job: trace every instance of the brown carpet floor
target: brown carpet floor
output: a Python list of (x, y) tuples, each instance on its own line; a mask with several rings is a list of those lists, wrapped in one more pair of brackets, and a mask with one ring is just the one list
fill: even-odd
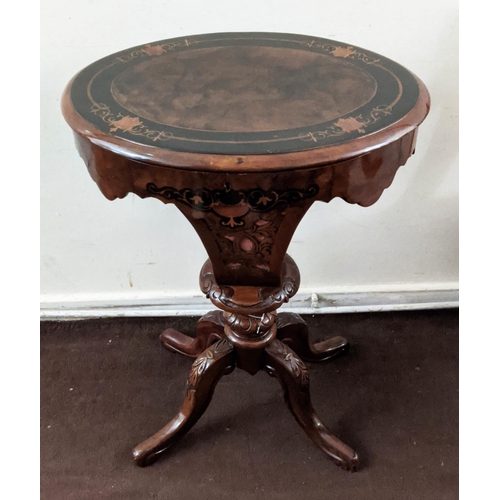
[(41, 491), (43, 500), (93, 499), (128, 500), (195, 500), (230, 499), (241, 500), (284, 499), (449, 500), (458, 498), (458, 310), (404, 312), (306, 316), (313, 340), (340, 333), (350, 340), (352, 348), (349, 355), (325, 364), (310, 364), (311, 394), (319, 417), (336, 435), (357, 450), (361, 460), (360, 470), (353, 474), (342, 471), (308, 439), (286, 408), (278, 382), (262, 372), (253, 377), (238, 369), (220, 381), (209, 409), (187, 436), (154, 465), (143, 469), (133, 465), (130, 449), (162, 427), (176, 413), (182, 401), (191, 360), (165, 350), (157, 339), (165, 325), (192, 332), (197, 318), (121, 319), (41, 323)]

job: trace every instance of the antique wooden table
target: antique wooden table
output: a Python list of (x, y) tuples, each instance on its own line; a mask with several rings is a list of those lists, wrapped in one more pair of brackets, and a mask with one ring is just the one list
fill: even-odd
[(209, 256), (200, 273), (200, 288), (218, 309), (200, 318), (194, 338), (168, 328), (161, 335), (161, 341), (168, 349), (196, 358), (188, 377), (187, 395), (181, 410), (165, 427), (135, 448), (133, 454), (137, 465), (149, 465), (194, 425), (208, 406), (218, 380), (237, 366), (251, 374), (263, 369), (280, 380), (289, 410), (312, 440), (344, 469), (356, 470), (358, 454), (327, 431), (311, 406), (308, 373), (304, 362), (325, 361), (348, 351), (348, 342), (340, 336), (313, 345), (309, 344), (307, 324), (296, 314), (275, 312), (299, 290), (299, 269), (286, 251), (299, 221), (315, 201), (329, 202), (334, 196), (365, 207), (374, 203), (391, 183), (397, 170), (414, 152), (417, 128), (429, 111), (430, 97), (423, 83), (408, 70), (383, 56), (333, 40), (279, 33), (221, 33), (166, 40), (131, 48), (101, 59), (79, 72), (65, 89), (62, 105), (64, 116), (75, 133), (77, 147), (94, 181), (108, 199), (122, 198), (130, 192), (176, 205), (197, 231)]

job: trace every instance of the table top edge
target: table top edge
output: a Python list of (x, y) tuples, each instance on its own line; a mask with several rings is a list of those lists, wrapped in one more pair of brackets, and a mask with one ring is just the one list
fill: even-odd
[(259, 170), (267, 171), (300, 169), (341, 162), (363, 155), (397, 140), (416, 129), (424, 121), (430, 110), (430, 95), (425, 85), (417, 76), (413, 75), (419, 84), (420, 92), (419, 98), (413, 109), (398, 121), (383, 129), (342, 144), (295, 152), (249, 155), (191, 153), (152, 147), (112, 136), (99, 130), (80, 116), (74, 108), (69, 97), (69, 92), (73, 78), (67, 85), (62, 98), (61, 107), (64, 118), (74, 132), (97, 146), (130, 159), (160, 166), (203, 171), (252, 172)]

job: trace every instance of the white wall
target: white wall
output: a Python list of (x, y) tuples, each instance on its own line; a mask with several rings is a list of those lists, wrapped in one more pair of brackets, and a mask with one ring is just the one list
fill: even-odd
[(82, 303), (97, 304), (143, 300), (152, 303), (161, 298), (199, 296), (198, 273), (207, 255), (190, 225), (172, 205), (166, 207), (154, 199), (141, 200), (134, 195), (109, 203), (92, 181), (74, 146), (71, 132), (60, 113), (60, 97), (67, 82), (77, 71), (99, 58), (128, 47), (160, 39), (209, 32), (234, 31), (272, 31), (306, 34), (339, 40), (378, 52), (399, 62), (417, 74), (427, 84), (432, 98), (431, 112), (419, 130), (417, 152), (398, 173), (392, 186), (373, 207), (363, 208), (335, 199), (330, 204), (316, 203), (298, 228), (289, 250), (301, 270), (303, 290), (322, 292), (447, 289), (458, 289), (458, 7), (454, 0), (423, 0), (416, 2), (397, 0), (310, 0), (306, 2), (255, 0), (250, 2), (193, 0), (188, 2), (152, 0), (141, 2), (134, 0), (44, 0), (42, 5), (41, 176), (41, 301), (45, 307)]

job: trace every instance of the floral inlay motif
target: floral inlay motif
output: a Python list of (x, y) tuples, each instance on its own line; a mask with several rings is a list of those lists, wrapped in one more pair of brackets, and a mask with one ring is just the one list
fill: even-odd
[(338, 46), (333, 49), (330, 53), (336, 57), (340, 57), (345, 58), (350, 56), (356, 53), (356, 51), (352, 48), (354, 47), (342, 47)]
[(110, 132), (115, 132), (118, 130), (122, 130), (136, 136), (143, 136), (155, 141), (169, 141), (173, 136), (173, 134), (166, 132), (151, 129), (144, 125), (142, 121), (138, 117), (134, 117), (127, 115), (125, 116), (120, 113), (113, 114), (108, 105), (101, 103), (97, 103), (91, 106), (91, 112), (99, 117), (110, 126)]
[[(385, 67), (384, 58), (364, 51), (363, 49), (333, 41), (309, 39), (296, 39), (292, 38), (279, 41), (292, 45), (299, 46), (305, 50), (324, 54), (343, 61), (350, 60), (358, 66), (365, 66), (369, 74), (382, 70), (397, 82), (400, 90), (394, 92), (394, 98), (371, 109), (363, 108), (362, 114), (351, 116), (347, 115), (322, 124), (313, 125), (309, 131), (297, 130), (292, 134), (284, 134), (283, 139), (268, 141), (274, 143), (287, 142), (286, 148), (294, 141), (319, 143), (299, 147), (318, 147), (321, 142), (338, 143), (338, 138), (370, 133), (373, 124), (381, 118), (397, 112), (395, 107), (402, 97), (402, 84), (400, 79), (391, 68)], [(185, 136), (174, 127), (162, 128), (162, 123), (156, 123), (138, 115), (129, 114), (122, 108), (116, 108), (114, 102), (104, 103), (102, 98), (93, 97), (90, 85), (87, 89), (87, 94), (91, 102), (90, 112), (99, 117), (109, 125), (109, 132), (146, 138), (151, 146), (180, 150), (188, 145), (187, 141), (179, 147), (179, 141), (186, 141)], [(217, 46), (219, 39), (210, 36), (207, 40), (196, 38), (154, 42), (122, 53), (110, 59), (110, 64), (104, 69), (115, 67), (111, 71), (136, 59), (142, 59), (160, 57), (172, 52), (201, 48), (207, 46)], [(205, 143), (217, 143), (220, 139), (202, 138)], [(237, 218), (228, 219), (228, 225), (238, 226)], [(251, 139), (247, 141), (251, 147), (261, 142)], [(272, 204), (272, 197), (269, 201), (267, 196), (262, 199), (262, 206), (267, 202)], [(246, 143), (246, 140), (238, 138), (235, 143)], [(195, 140), (188, 139), (196, 144)], [(170, 141), (170, 144), (161, 144)], [(223, 37), (224, 42), (228, 39)]]
[(362, 121), (358, 118), (354, 117), (350, 117), (348, 118), (340, 118), (335, 122), (335, 126), (340, 128), (347, 133), (351, 132), (356, 131), (363, 133), (365, 128), (363, 128), (366, 124), (366, 122)]
[(118, 129), (129, 132), (133, 130), (135, 126), (136, 127), (140, 127), (143, 123), (139, 118), (135, 117), (128, 116), (124, 116), (116, 120), (111, 120), (109, 124), (113, 126), (110, 129), (110, 131), (114, 132), (118, 130)]
[(143, 50), (147, 55), (152, 56), (156, 56), (165, 53), (165, 51), (161, 45), (154, 45), (156, 46), (147, 45)]
[(299, 139), (306, 141), (312, 141), (316, 142), (331, 137), (336, 137), (351, 133), (355, 131), (360, 133), (364, 133), (367, 126), (372, 124), (379, 120), (379, 119), (392, 113), (392, 107), (383, 105), (373, 108), (367, 116), (360, 115), (337, 119), (332, 126), (328, 127), (324, 130), (316, 131), (312, 131), (301, 135)]
[(197, 45), (200, 41), (191, 41), (187, 39), (182, 41), (172, 42), (166, 42), (161, 44), (153, 45), (148, 44), (144, 47), (132, 51), (127, 54), (120, 56), (116, 57), (115, 63), (125, 63), (129, 61), (138, 57), (143, 57), (148, 56), (152, 57), (162, 55), (168, 51), (176, 49), (180, 47), (188, 46), (193, 45)]
[[(159, 196), (167, 200), (175, 201), (185, 204), (198, 211), (215, 213), (219, 218), (221, 225), (233, 228), (245, 225), (244, 216), (250, 212), (268, 212), (278, 208), (285, 209), (293, 204), (315, 196), (319, 190), (318, 186), (314, 184), (305, 189), (290, 189), (281, 191), (275, 190), (263, 190), (258, 188), (247, 190), (234, 190), (228, 182), (223, 189), (212, 190), (206, 189), (193, 190), (188, 188), (178, 190), (169, 186), (159, 187), (152, 183), (148, 183), (146, 188), (149, 193)], [(268, 225), (268, 221), (263, 221), (258, 224), (262, 226)], [(259, 232), (260, 228), (255, 228), (255, 232)], [(260, 231), (266, 231), (263, 226)]]

